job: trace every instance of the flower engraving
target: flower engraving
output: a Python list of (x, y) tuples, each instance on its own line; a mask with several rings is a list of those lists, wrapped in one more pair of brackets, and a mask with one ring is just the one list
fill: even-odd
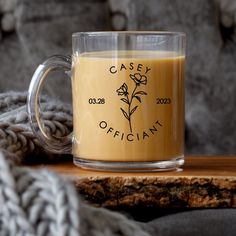
[(147, 77), (144, 75), (139, 74), (141, 73), (135, 73), (134, 75), (130, 74), (130, 78), (135, 82), (137, 86), (140, 86), (141, 84), (146, 85), (147, 83)]
[(136, 100), (140, 103), (142, 102), (141, 97), (143, 95), (147, 95), (147, 93), (141, 90), (137, 91), (137, 88), (141, 86), (142, 85), (146, 85), (147, 83), (147, 77), (144, 75), (139, 74), (141, 73), (137, 73), (133, 74), (130, 74), (129, 77), (134, 81), (135, 85), (135, 86), (129, 97), (129, 89), (127, 84), (125, 83), (122, 84), (121, 87), (116, 90), (118, 96), (122, 96), (122, 98), (120, 100), (124, 103), (126, 103), (127, 108), (126, 110), (121, 107), (120, 108), (124, 116), (128, 121), (129, 123), (130, 131), (132, 134), (132, 126), (131, 117), (137, 109), (138, 107), (138, 105), (133, 106), (134, 101)]
[(126, 83), (124, 83), (120, 88), (116, 90), (119, 96), (124, 96), (122, 95), (127, 96), (129, 94), (128, 91), (128, 87)]

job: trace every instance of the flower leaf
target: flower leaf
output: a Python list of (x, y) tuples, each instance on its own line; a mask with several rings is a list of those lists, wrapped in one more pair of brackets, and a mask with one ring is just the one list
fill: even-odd
[(119, 99), (128, 104), (129, 104), (128, 100), (125, 98), (123, 98)]
[(127, 113), (121, 108), (120, 108), (123, 114), (128, 121), (129, 119), (129, 117)]
[(139, 106), (135, 106), (131, 111), (130, 115), (132, 115), (138, 107)]
[(143, 91), (139, 91), (134, 94), (135, 95), (147, 95), (147, 93)]
[(136, 98), (141, 104), (141, 98), (138, 96), (134, 96), (134, 98)]

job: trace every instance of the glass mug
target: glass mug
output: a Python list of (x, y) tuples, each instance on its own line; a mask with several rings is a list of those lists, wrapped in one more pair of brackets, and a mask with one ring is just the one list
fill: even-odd
[[(44, 148), (59, 153), (72, 153), (75, 164), (83, 168), (99, 170), (116, 171), (154, 171), (175, 169), (184, 164), (184, 85), (185, 63), (185, 34), (177, 32), (128, 32), (81, 32), (72, 34), (72, 44), (73, 52), (72, 57), (60, 56), (53, 56), (38, 67), (34, 74), (29, 88), (28, 99), (28, 112), (32, 129)], [(48, 73), (59, 68), (65, 72), (71, 71), (73, 110), (73, 134), (63, 138), (52, 137), (45, 132), (40, 116), (39, 107), (39, 101), (41, 90)]]

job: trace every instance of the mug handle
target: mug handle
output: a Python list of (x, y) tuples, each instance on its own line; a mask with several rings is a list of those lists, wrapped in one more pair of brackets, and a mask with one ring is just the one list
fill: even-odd
[(30, 125), (34, 135), (37, 137), (41, 145), (47, 150), (56, 153), (71, 154), (72, 144), (72, 133), (68, 135), (63, 137), (59, 137), (53, 136), (48, 135), (44, 128), (44, 125), (41, 118), (40, 113), (40, 100), (39, 100), (44, 83), (47, 76), (51, 71), (60, 70), (64, 71), (64, 73), (68, 73), (68, 71), (71, 71), (71, 57), (69, 56), (56, 55), (49, 58), (41, 64), (37, 68), (33, 76), (29, 87), (27, 99), (27, 108)]

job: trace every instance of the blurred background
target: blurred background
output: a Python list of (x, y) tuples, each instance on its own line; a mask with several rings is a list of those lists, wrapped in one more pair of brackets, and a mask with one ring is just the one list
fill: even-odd
[[(236, 14), (236, 0), (230, 0), (109, 0), (0, 0), (0, 92), (15, 91), (27, 91), (32, 75), (38, 64), (51, 55), (60, 54), (71, 55), (71, 33), (79, 31), (128, 30), (158, 30), (181, 31), (187, 33), (186, 100), (186, 154), (236, 154)], [(62, 75), (54, 76), (56, 78), (47, 83), (45, 90), (49, 95), (65, 101), (70, 101), (71, 97), (70, 79), (64, 79)]]

